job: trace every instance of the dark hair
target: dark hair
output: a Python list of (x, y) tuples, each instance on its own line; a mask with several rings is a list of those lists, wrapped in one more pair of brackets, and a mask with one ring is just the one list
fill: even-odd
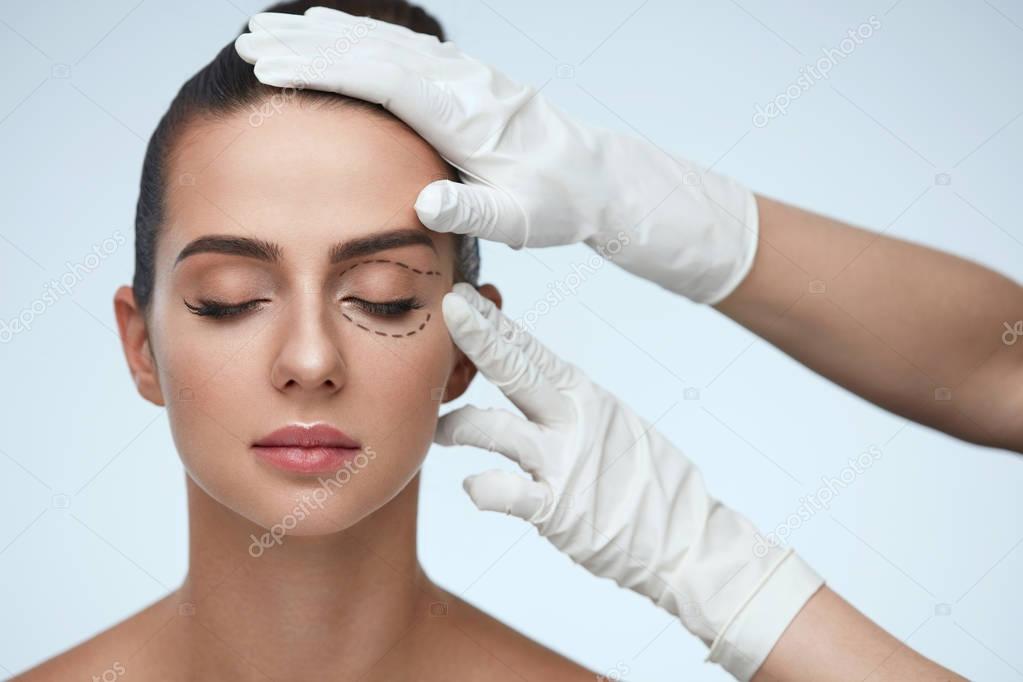
[[(265, 85), (255, 77), (253, 67), (237, 54), (233, 39), (210, 62), (183, 84), (150, 138), (143, 164), (135, 225), (135, 268), (133, 288), (137, 305), (144, 311), (148, 310), (154, 283), (154, 261), (158, 234), (165, 216), (166, 169), (173, 147), (189, 124), (197, 119), (230, 115), (239, 112), (258, 99), (282, 93), (280, 89)], [(313, 6), (323, 6), (403, 26), (445, 40), (443, 29), (437, 21), (423, 9), (404, 0), (298, 0), (275, 4), (265, 11), (298, 14)], [(476, 237), (455, 235), (455, 280), (477, 284), (479, 268), (479, 249)], [(363, 108), (387, 117), (393, 116), (380, 105), (334, 93), (297, 88), (294, 96), (339, 106)], [(449, 179), (458, 181), (457, 171), (448, 164)]]

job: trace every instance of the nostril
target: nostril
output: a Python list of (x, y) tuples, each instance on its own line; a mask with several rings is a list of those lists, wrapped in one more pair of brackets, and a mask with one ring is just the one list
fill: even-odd
[(338, 350), (321, 347), (312, 347), (296, 336), (288, 338), (288, 347), (282, 348), (271, 369), (272, 384), (280, 391), (328, 391), (332, 393), (337, 392), (345, 384), (345, 365)]

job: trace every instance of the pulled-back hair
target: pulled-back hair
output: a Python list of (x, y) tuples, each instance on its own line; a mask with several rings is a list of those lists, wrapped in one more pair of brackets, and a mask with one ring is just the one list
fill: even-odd
[[(233, 39), (210, 62), (184, 83), (152, 134), (143, 163), (135, 225), (135, 268), (133, 287), (136, 303), (144, 312), (148, 310), (154, 284), (154, 266), (157, 238), (165, 217), (168, 162), (174, 146), (188, 125), (202, 118), (216, 118), (235, 114), (258, 102), (280, 94), (282, 90), (261, 83), (254, 74), (253, 67), (237, 54)], [(298, 0), (275, 4), (265, 11), (302, 15), (311, 6), (323, 6), (395, 24), (446, 40), (441, 25), (423, 9), (404, 0)], [(453, 234), (455, 241), (455, 280), (477, 284), (479, 272), (479, 251), (477, 238)], [(393, 117), (380, 105), (338, 94), (314, 90), (299, 89), (291, 91), (297, 97), (335, 106), (366, 109), (384, 117)], [(457, 171), (448, 164), (449, 179), (458, 181)]]

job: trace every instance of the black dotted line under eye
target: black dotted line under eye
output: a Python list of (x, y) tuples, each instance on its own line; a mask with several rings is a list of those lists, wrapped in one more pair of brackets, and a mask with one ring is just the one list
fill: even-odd
[[(395, 338), (405, 338), (413, 335), (422, 330), (431, 319), (432, 314), (428, 312), (424, 321), (415, 329), (408, 332), (399, 334), (383, 332), (378, 330), (372, 329), (356, 321), (346, 313), (341, 313), (344, 318), (366, 332), (373, 333), (376, 335)], [(401, 262), (387, 259), (369, 259), (352, 265), (340, 273), (339, 277), (349, 271), (362, 264), (371, 263), (391, 263), (407, 269), (418, 274), (433, 276), (441, 276), (440, 271), (430, 270), (424, 271)]]
[(427, 313), (425, 320), (415, 329), (406, 333), (398, 334), (384, 332), (372, 329), (356, 321), (351, 317), (345, 313), (341, 313), (343, 317), (365, 331), (373, 333), (380, 336), (386, 336), (396, 338), (404, 338), (415, 334), (423, 329), (430, 320), (432, 315), (431, 313)]

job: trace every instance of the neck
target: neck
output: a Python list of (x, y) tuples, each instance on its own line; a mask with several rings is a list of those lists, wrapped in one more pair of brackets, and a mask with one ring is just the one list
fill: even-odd
[(188, 660), (206, 672), (214, 671), (220, 679), (317, 678), (326, 670), (344, 671), (356, 679), (370, 669), (411, 627), (429, 603), (433, 593), (416, 555), (416, 525), (419, 479), (418, 473), (394, 499), (350, 528), (321, 537), (286, 536), (253, 557), (251, 535), (260, 536), (266, 531), (218, 503), (187, 478), (190, 527), (190, 569), (179, 598), (188, 613)]

